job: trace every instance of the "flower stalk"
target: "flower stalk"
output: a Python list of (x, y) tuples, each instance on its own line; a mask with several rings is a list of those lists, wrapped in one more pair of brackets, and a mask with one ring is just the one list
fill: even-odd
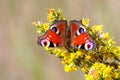
[[(84, 25), (87, 30), (88, 34), (90, 34), (91, 40), (92, 38), (96, 45), (94, 49), (92, 50), (85, 50), (75, 49), (71, 49), (71, 51), (69, 51), (63, 46), (55, 48), (52, 48), (44, 47), (48, 52), (56, 56), (61, 59), (62, 64), (64, 65), (64, 69), (66, 72), (70, 72), (78, 70), (79, 68), (83, 69), (81, 70), (86, 73), (85, 75), (85, 79), (88, 80), (116, 80), (120, 79), (120, 46), (116, 46), (116, 42), (111, 38), (109, 33), (108, 32), (104, 33), (103, 30), (103, 25), (98, 25), (90, 26), (89, 23), (90, 20), (87, 18), (83, 18), (82, 20), (82, 24)], [(33, 23), (36, 27), (36, 29), (38, 34), (44, 33), (50, 28), (50, 24), (57, 20), (64, 20), (67, 18), (63, 17), (62, 13), (60, 9), (57, 10), (53, 8), (51, 9), (49, 9), (47, 15), (48, 22), (46, 23), (41, 23), (40, 21), (36, 22), (33, 22)]]

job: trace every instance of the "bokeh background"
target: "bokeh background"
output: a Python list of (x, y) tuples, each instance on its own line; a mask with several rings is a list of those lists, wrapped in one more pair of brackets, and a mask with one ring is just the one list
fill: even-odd
[(73, 72), (68, 73), (64, 72), (64, 68), (59, 59), (52, 55), (48, 54), (47, 53), (44, 49), (36, 44), (37, 38), (39, 36), (36, 32), (35, 26), (31, 24), (33, 21), (37, 21), (39, 20), (43, 22), (46, 22), (46, 14), (48, 9), (53, 8), (61, 8), (63, 12), (63, 14), (68, 20), (75, 19), (79, 20), (83, 18), (90, 18), (90, 25), (99, 24), (103, 24), (104, 26), (103, 28), (105, 32), (109, 32), (114, 40), (117, 42), (117, 45), (120, 45), (120, 16), (120, 0), (0, 0), (0, 80), (83, 80), (84, 78), (84, 73), (81, 72), (81, 70)]

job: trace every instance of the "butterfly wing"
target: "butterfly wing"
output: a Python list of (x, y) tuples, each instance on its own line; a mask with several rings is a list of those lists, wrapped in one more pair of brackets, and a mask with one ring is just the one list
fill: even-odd
[(79, 21), (73, 20), (71, 21), (70, 22), (70, 26), (71, 40), (71, 46), (73, 47), (85, 49), (87, 50), (95, 48), (94, 47), (94, 42), (92, 41), (91, 40), (87, 32), (86, 31), (85, 27), (82, 23), (82, 21)]
[(42, 46), (51, 47), (55, 47), (62, 46), (64, 44), (65, 34), (67, 23), (67, 21), (65, 20), (62, 20), (58, 21), (52, 22), (54, 23), (50, 25), (50, 29), (42, 36), (38, 38), (38, 42), (37, 43)]

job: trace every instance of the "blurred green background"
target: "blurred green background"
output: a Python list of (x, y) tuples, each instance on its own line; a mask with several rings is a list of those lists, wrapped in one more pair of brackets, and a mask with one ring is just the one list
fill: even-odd
[(120, 45), (120, 30), (120, 0), (0, 0), (0, 80), (80, 80), (84, 79), (84, 74), (80, 71), (81, 70), (69, 73), (64, 72), (64, 70), (63, 66), (58, 58), (57, 58), (53, 55), (47, 54), (47, 52), (41, 47), (36, 44), (37, 38), (39, 36), (36, 32), (35, 26), (31, 24), (33, 21), (37, 21), (39, 20), (43, 22), (46, 22), (46, 14), (48, 9), (53, 8), (61, 8), (63, 12), (63, 14), (68, 20), (75, 19), (79, 20), (83, 18), (90, 18), (90, 23), (91, 25), (98, 24), (102, 24), (104, 25), (103, 29), (105, 30), (103, 31), (109, 32), (114, 40)]

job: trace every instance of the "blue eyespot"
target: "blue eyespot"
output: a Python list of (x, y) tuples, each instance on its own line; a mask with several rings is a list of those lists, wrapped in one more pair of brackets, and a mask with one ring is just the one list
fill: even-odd
[(49, 28), (52, 30), (55, 32), (57, 33), (55, 34), (60, 34), (58, 28), (57, 29), (56, 25), (53, 25)]
[(84, 32), (84, 29), (83, 28), (79, 28), (79, 32), (82, 33)]
[(57, 32), (57, 28), (55, 27), (53, 27), (52, 30), (56, 32)]
[(85, 32), (86, 32), (86, 30), (84, 26), (82, 24), (77, 31), (77, 34), (76, 32), (77, 36)]

